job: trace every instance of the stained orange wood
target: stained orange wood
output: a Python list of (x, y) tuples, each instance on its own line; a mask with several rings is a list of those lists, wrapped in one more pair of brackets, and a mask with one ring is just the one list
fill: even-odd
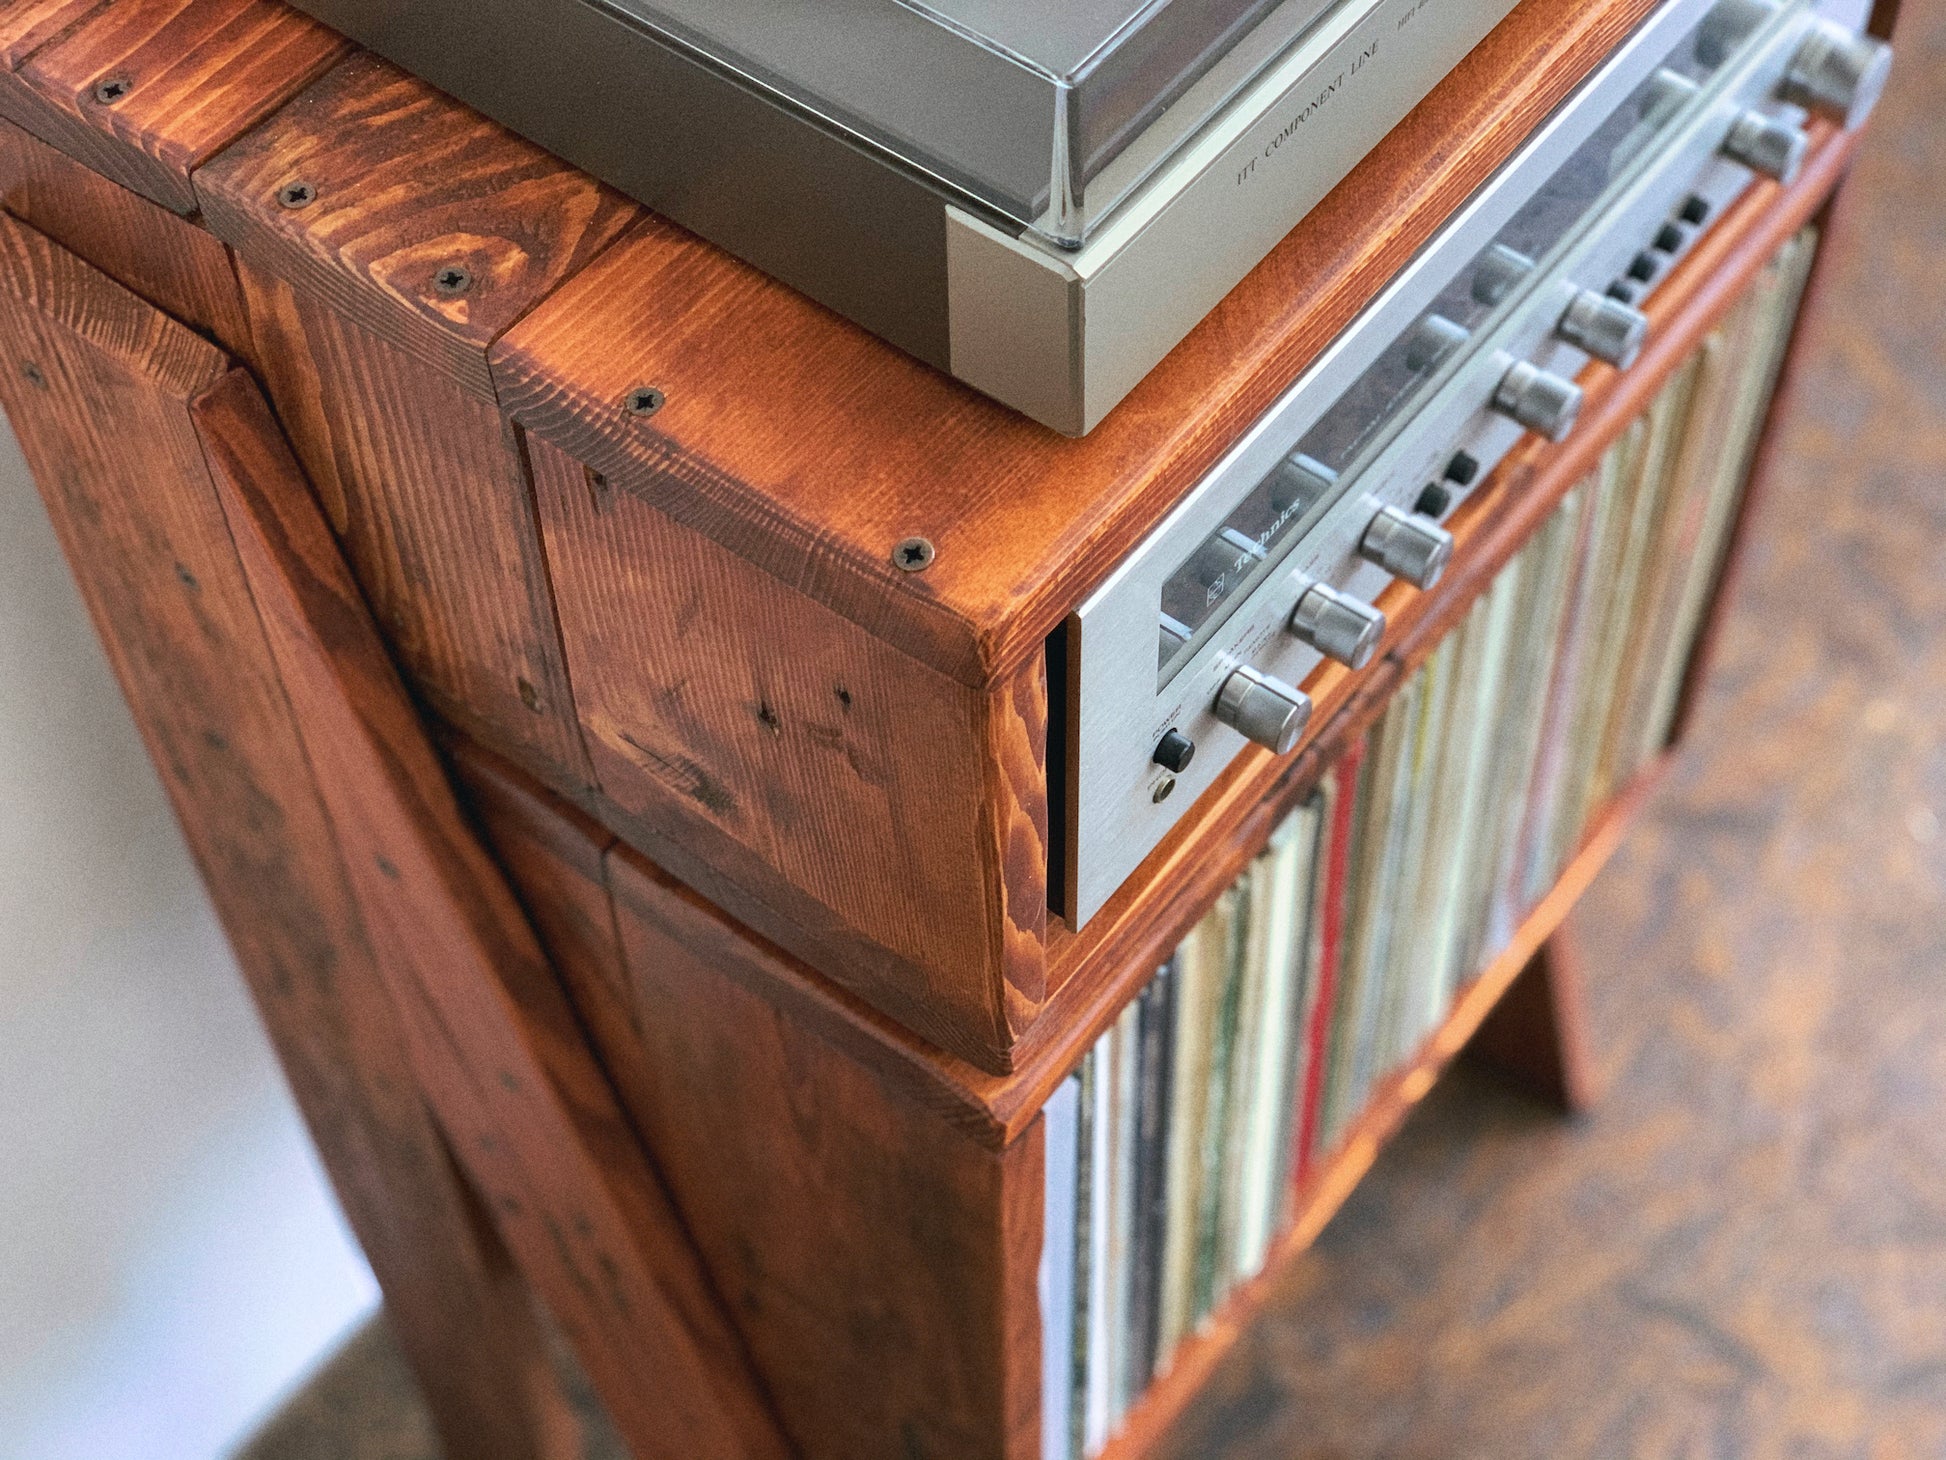
[[(639, 487), (661, 506), (788, 584), (812, 586), (821, 600), (922, 661), (977, 687), (1004, 676), (1036, 652), (1047, 633), (1294, 377), (1533, 127), (1650, 8), (1646, 1), (1527, 0), (1084, 441), (1069, 441), (979, 397), (676, 229), (651, 219), (504, 337), (493, 358), (504, 402), (522, 423), (629, 491)], [(896, 572), (891, 549), (913, 533), (931, 539), (939, 557), (923, 575)], [(622, 402), (638, 383), (661, 388), (668, 403), (648, 420), (628, 416)]]
[[(383, 63), (362, 54), (344, 62), (195, 175), (207, 223), (237, 250), (264, 380), (364, 591), (416, 691), (453, 725), (494, 746), (570, 797), (584, 797), (592, 777), (574, 711), (519, 443), (498, 414), (487, 375), (484, 350), (498, 332), (605, 245), (638, 210), (606, 189)], [(301, 207), (286, 206), (279, 195), (299, 183), (309, 190)]]
[[(781, 1457), (787, 1453), (740, 1345), (580, 1033), (512, 893), (463, 820), (441, 766), (275, 424), (248, 377), (235, 372), (196, 398), (191, 409), (238, 553), (385, 979), (397, 1006), (424, 1093), (453, 1137), (456, 1153), (486, 1193), (497, 1226), (575, 1345), (637, 1456)], [(652, 1397), (638, 1381), (647, 1372), (660, 1379)]]
[(1045, 690), (1036, 668), (1012, 691), (984, 696), (895, 651), (807, 595), (789, 589), (633, 493), (616, 493), (550, 444), (530, 439), (528, 456), (569, 673), (606, 820), (752, 925), (944, 1047), (1001, 1070), (1014, 1040), (1039, 1011), (1045, 916)]
[(327, 28), (274, 0), (118, 0), (95, 9), (73, 28), (51, 36), (62, 15), (24, 29), (22, 41), (45, 41), (0, 81), (0, 112), (111, 179), (179, 213), (192, 213), (197, 205), (189, 174), (233, 138), (282, 105), (348, 50), (348, 43)]
[(0, 217), (0, 397), (342, 1204), (385, 1292), (393, 1323), (450, 1452), (499, 1460), (564, 1460), (540, 1438), (561, 1433), (568, 1406), (536, 1361), (542, 1351), (524, 1295), (505, 1284), (498, 1245), (474, 1223), (469, 1197), (425, 1108), (292, 720), (189, 415), (189, 400), (227, 377), (223, 354), (22, 224)]
[[(260, 127), (233, 141), (195, 175), (196, 192), (208, 226), (245, 257), (486, 401), (494, 399), (485, 351), (501, 333), (612, 242), (641, 211), (636, 205), (386, 63), (361, 52), (338, 65)], [(292, 207), (286, 189), (300, 184), (309, 190), (302, 205)]]
[(0, 65), (12, 72), (36, 50), (105, 4), (108, 0), (6, 0), (0, 7)]
[(1474, 1033), (1465, 1050), (1468, 1057), (1493, 1068), (1566, 1113), (1579, 1113), (1592, 1107), (1597, 1097), (1593, 1059), (1586, 1030), (1584, 982), (1581, 961), (1572, 939), (1565, 929), (1557, 929), (1536, 951)]
[[(456, 761), (474, 811), (523, 900), (541, 910), (541, 936), (675, 1201), (704, 1252), (802, 1455), (844, 1456), (880, 1454), (900, 1435), (924, 1454), (1032, 1456), (1038, 1418), (1038, 1312), (1034, 1291), (1042, 1202), (1038, 1145), (1024, 1140), (1002, 1154), (955, 1126), (951, 1112), (913, 1098), (912, 1088), (771, 999), (783, 958), (504, 763), (468, 746)], [(611, 902), (610, 871), (624, 896)]]
[(92, 265), (173, 317), (209, 336), (234, 356), (249, 359), (253, 348), (240, 291), (227, 249), (210, 234), (156, 204), (113, 183), (12, 124), (0, 120), (0, 205), (67, 249), (86, 253)]
[(641, 1026), (645, 1097), (633, 1111), (804, 1455), (836, 1459), (898, 1453), (982, 1460), (1025, 1460), (1038, 1453), (1038, 1327), (1034, 1285), (1039, 1256), (1043, 1154), (1036, 1126), (1004, 1150), (984, 1148), (812, 1028), (790, 1020), (761, 990), (776, 956), (626, 848), (611, 853), (608, 873)]

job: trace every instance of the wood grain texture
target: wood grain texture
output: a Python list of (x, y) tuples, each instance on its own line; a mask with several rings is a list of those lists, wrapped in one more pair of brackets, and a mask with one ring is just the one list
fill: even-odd
[(210, 234), (156, 204), (113, 183), (11, 123), (0, 121), (0, 206), (64, 247), (87, 257), (90, 264), (165, 313), (209, 337), (235, 357), (249, 359), (254, 351), (239, 287), (226, 247)]
[[(947, 675), (983, 687), (1036, 654), (1045, 635), (1353, 316), (1463, 199), (1648, 9), (1647, 0), (1527, 0), (1084, 441), (1065, 440), (972, 393), (668, 225), (649, 219), (505, 336), (492, 357), (503, 401), (520, 422), (627, 490), (643, 489), (665, 510)], [(894, 544), (914, 533), (933, 540), (939, 557), (924, 574), (900, 574), (889, 563)], [(649, 420), (628, 417), (620, 402), (637, 383), (663, 389), (668, 403)]]
[(108, 0), (6, 0), (0, 7), (0, 66), (12, 72), (35, 51), (105, 4)]
[(741, 917), (942, 1046), (1004, 1070), (1007, 1049), (1039, 1010), (1045, 904), (1044, 685), (1036, 675), (1004, 695), (984, 696), (893, 650), (815, 600), (780, 583), (633, 493), (619, 494), (547, 442), (529, 439), (529, 461), (575, 698), (595, 775), (616, 827), (730, 905)]
[(513, 758), (571, 798), (583, 798), (592, 779), (575, 714), (528, 486), (517, 439), (492, 405), (339, 312), (244, 259), (238, 265), (266, 385), (362, 589), (415, 691), (443, 718)]
[(114, 181), (179, 213), (190, 214), (198, 207), (190, 174), (219, 149), (282, 105), (350, 49), (344, 38), (275, 0), (114, 0), (41, 47), (0, 80), (0, 112)]
[[(236, 249), (263, 377), (360, 583), (416, 692), (445, 719), (511, 757), (569, 797), (584, 800), (593, 779), (574, 710), (520, 446), (495, 409), (484, 350), (496, 334), (607, 243), (638, 210), (609, 191), (374, 57), (350, 57), (196, 174), (207, 222)], [(284, 207), (279, 191), (298, 182), (312, 190), (304, 207)]]
[[(244, 256), (486, 401), (494, 399), (485, 351), (500, 334), (617, 237), (642, 212), (636, 205), (376, 57), (361, 52), (335, 67), (281, 111), (201, 168), (194, 181), (207, 224)], [(312, 189), (312, 200), (296, 208), (279, 201), (280, 190), (299, 182)], [(468, 276), (463, 288), (453, 287), (455, 268)]]
[[(268, 409), (248, 378), (237, 371), (196, 399), (191, 411), (319, 790), (412, 1050), (421, 1085), (531, 1281), (564, 1326), (638, 1456), (782, 1457), (786, 1452), (736, 1338), (580, 1033), (512, 893), (465, 823), (440, 764)], [(659, 1378), (652, 1397), (638, 1382), (648, 1372)]]
[(1591, 1109), (1597, 1098), (1594, 1058), (1586, 1028), (1584, 965), (1568, 931), (1559, 929), (1542, 944), (1474, 1034), (1465, 1051), (1469, 1059), (1486, 1066), (1565, 1113), (1578, 1114)]
[(4, 406), (341, 1202), (384, 1290), (402, 1340), (451, 1452), (507, 1460), (559, 1460), (536, 1437), (559, 1432), (560, 1396), (534, 1385), (537, 1345), (524, 1295), (508, 1290), (495, 1244), (483, 1239), (441, 1137), (420, 1101), (389, 997), (381, 983), (188, 414), (188, 399), (226, 377), (223, 354), (20, 223), (0, 217), (0, 401)]
[[(723, 1290), (751, 1293), (732, 1316), (773, 1367), (766, 1376), (804, 1455), (1036, 1454), (1039, 1405), (1037, 1269), (1042, 1195), (1039, 1146), (1025, 1141), (1003, 1155), (983, 1146), (818, 1022), (800, 1020), (771, 997), (782, 974), (772, 953), (616, 844), (612, 836), (477, 746), (457, 747), (455, 763), (472, 809), (535, 924), (605, 1065), (656, 1158), (668, 1141), (684, 1183), (671, 1188), (686, 1217), (722, 1224), (702, 1240)], [(929, 1323), (923, 1305), (950, 1300), (957, 1282), (909, 1275), (961, 1263), (943, 1244), (965, 1241), (976, 1263), (997, 1252), (999, 1266), (965, 1278), (970, 1287), (997, 1276), (999, 1293), (978, 1292), (974, 1312), (1001, 1311), (996, 1325), (957, 1337), (961, 1313)], [(607, 876), (610, 856), (633, 861), (616, 875), (633, 890), (627, 921), (636, 974), (625, 961)], [(941, 1373), (955, 1412), (935, 1416), (924, 1399)], [(817, 1198), (794, 1201), (775, 1179), (803, 1184), (817, 1167)], [(998, 1163), (1003, 1200), (994, 1208), (984, 1176)], [(862, 1344), (819, 1342), (819, 1330), (868, 1336)], [(998, 1344), (998, 1357), (973, 1353), (967, 1340)], [(883, 1394), (860, 1409), (854, 1397), (865, 1390)], [(900, 1349), (888, 1384), (885, 1365), (891, 1347)], [(774, 1231), (788, 1222), (791, 1239), (780, 1246)], [(701, 1033), (670, 1029), (694, 1018)], [(703, 1054), (723, 1067), (698, 1069)]]
[(1038, 1455), (1038, 1267), (1043, 1156), (1037, 1124), (1005, 1150), (988, 1149), (961, 1134), (818, 1031), (789, 1017), (760, 989), (776, 956), (626, 848), (611, 853), (608, 874), (643, 1033), (644, 1097), (632, 1112), (708, 1260), (803, 1455), (829, 1460), (885, 1455), (1022, 1460)]

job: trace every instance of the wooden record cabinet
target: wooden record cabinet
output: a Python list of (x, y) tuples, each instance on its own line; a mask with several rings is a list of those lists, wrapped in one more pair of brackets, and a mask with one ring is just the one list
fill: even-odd
[[(1394, 588), (1384, 657), (1315, 677), (1313, 727), (1294, 756), (1247, 753), (1080, 932), (1050, 913), (1047, 640), (1073, 606), (1630, 28), (1649, 0), (1529, 0), (1086, 440), (1061, 439), (927, 370), (271, 0), (5, 0), (0, 15), (0, 395), (451, 1455), (511, 1460), (574, 1454), (575, 1429), (529, 1304), (558, 1322), (635, 1454), (649, 1456), (1039, 1456), (1044, 1102), (1170, 951), (1790, 239), (1811, 223), (1847, 247), (1836, 196), (1857, 138), (1822, 125), (1795, 183), (1752, 187), (1652, 297), (1652, 345), (1627, 373), (1591, 367), (1581, 428), (1563, 445), (1526, 444), (1456, 517), (1453, 570), (1430, 592)], [(1310, 1242), (1441, 1068), (1468, 1045), (1568, 1104), (1585, 1098), (1571, 959), (1548, 939), (1621, 837), (1654, 769), (1615, 793), (1555, 886), (1297, 1192), (1272, 1268)], [(1110, 1445), (1115, 1460), (1146, 1455), (1261, 1299), (1265, 1280), (1245, 1283), (1186, 1345)], [(923, 574), (893, 562), (909, 538), (934, 556)]]

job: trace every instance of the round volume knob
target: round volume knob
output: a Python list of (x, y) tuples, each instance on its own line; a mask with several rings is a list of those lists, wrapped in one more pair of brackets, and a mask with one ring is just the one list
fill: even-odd
[(1387, 622), (1383, 611), (1321, 583), (1311, 586), (1300, 598), (1288, 623), (1292, 632), (1325, 655), (1357, 671), (1369, 663), (1381, 639)]
[(1865, 122), (1882, 94), (1892, 63), (1892, 48), (1874, 37), (1859, 35), (1830, 20), (1817, 20), (1793, 59), (1779, 90), (1782, 98), (1851, 129)]
[(1621, 301), (1583, 288), (1569, 307), (1557, 327), (1560, 336), (1592, 357), (1619, 369), (1626, 369), (1635, 362), (1646, 340), (1650, 320), (1644, 313)]
[(1573, 382), (1524, 360), (1510, 368), (1495, 391), (1491, 407), (1527, 428), (1554, 442), (1563, 441), (1576, 423), (1584, 393)]
[(1795, 180), (1808, 150), (1809, 138), (1802, 128), (1754, 110), (1745, 111), (1729, 132), (1722, 149), (1725, 155), (1758, 173), (1787, 185)]
[(1181, 774), (1188, 769), (1193, 760), (1195, 752), (1195, 743), (1176, 729), (1172, 728), (1163, 734), (1151, 755), (1152, 762), (1175, 774)]
[(1426, 590), (1438, 582), (1451, 556), (1453, 541), (1451, 534), (1431, 520), (1389, 507), (1381, 508), (1368, 527), (1359, 547), (1360, 554), (1393, 575)]
[(1224, 682), (1213, 709), (1217, 719), (1250, 740), (1275, 753), (1284, 754), (1294, 747), (1312, 714), (1312, 701), (1302, 691), (1245, 665), (1234, 670)]

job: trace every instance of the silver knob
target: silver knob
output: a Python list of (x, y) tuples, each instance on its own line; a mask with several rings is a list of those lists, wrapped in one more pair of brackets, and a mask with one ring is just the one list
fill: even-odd
[(1452, 535), (1430, 519), (1388, 506), (1380, 509), (1367, 529), (1359, 547), (1361, 556), (1420, 589), (1430, 589), (1442, 576), (1453, 549)]
[(1624, 370), (1634, 363), (1646, 340), (1650, 320), (1644, 313), (1621, 301), (1584, 288), (1569, 306), (1556, 329), (1559, 335), (1594, 358)]
[(1514, 364), (1502, 379), (1491, 402), (1492, 408), (1549, 440), (1557, 442), (1564, 440), (1576, 422), (1584, 398), (1580, 387), (1559, 375), (1524, 361)]
[(1302, 452), (1286, 457), (1272, 472), (1270, 498), (1274, 511), (1283, 513), (1295, 507), (1306, 512), (1325, 497), (1338, 480), (1338, 472)]
[(1795, 180), (1808, 151), (1809, 137), (1802, 128), (1754, 110), (1745, 111), (1732, 128), (1723, 145), (1724, 154), (1760, 174), (1787, 185)]
[(1856, 34), (1831, 20), (1817, 20), (1794, 57), (1780, 87), (1780, 97), (1851, 129), (1861, 125), (1874, 109), (1886, 84), (1892, 61), (1892, 48), (1874, 37)]
[(1311, 700), (1300, 690), (1245, 665), (1234, 670), (1224, 682), (1213, 709), (1217, 719), (1250, 740), (1275, 753), (1284, 754), (1293, 748), (1308, 723), (1313, 708)]
[(1501, 243), (1494, 243), (1474, 263), (1470, 292), (1475, 302), (1490, 307), (1496, 306), (1505, 300), (1536, 268), (1535, 260)]
[(1454, 321), (1435, 312), (1422, 319), (1416, 327), (1407, 347), (1406, 368), (1416, 374), (1432, 369), (1466, 344), (1471, 337), (1470, 332)]
[(1321, 583), (1312, 585), (1299, 600), (1288, 623), (1292, 633), (1324, 654), (1354, 670), (1364, 668), (1371, 660), (1385, 631), (1386, 619), (1382, 610)]

